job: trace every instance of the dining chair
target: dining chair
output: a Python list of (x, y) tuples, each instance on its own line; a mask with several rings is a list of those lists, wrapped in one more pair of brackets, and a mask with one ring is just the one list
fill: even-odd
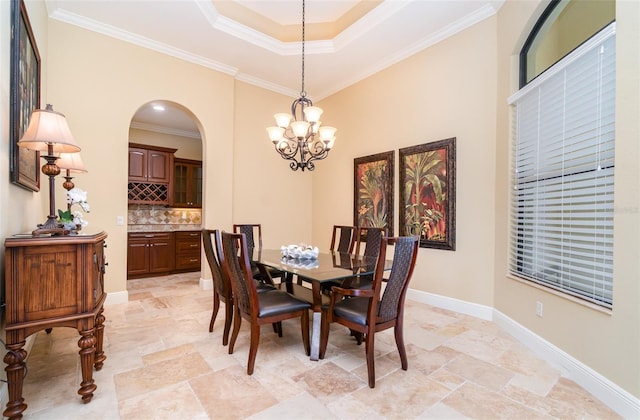
[[(226, 271), (222, 269), (222, 264), (224, 257), (222, 250), (221, 235), (221, 230), (202, 229), (202, 234), (203, 246), (208, 263), (212, 273), (213, 287), (213, 309), (208, 332), (212, 332), (221, 302), (225, 303), (225, 321), (223, 335), (223, 345), (227, 345), (233, 316), (233, 297), (231, 283)], [(275, 287), (256, 280), (257, 293), (263, 293), (277, 289)], [(274, 325), (274, 331), (282, 335), (278, 325)]]
[(335, 225), (333, 227), (332, 237), (330, 247), (330, 251), (335, 251), (345, 253), (352, 253), (355, 243), (355, 233), (357, 229), (355, 226)]
[[(256, 249), (260, 253), (262, 249), (262, 233), (261, 224), (234, 224), (233, 229), (234, 233), (241, 233), (245, 234), (247, 241), (247, 246), (249, 253), (250, 258)], [(261, 281), (272, 284), (274, 278), (280, 278), (283, 282), (285, 274), (281, 271), (271, 267), (265, 267), (268, 272), (268, 276), (263, 275), (255, 263), (251, 262), (253, 277)]]
[[(355, 243), (355, 255), (361, 255), (375, 259), (379, 254), (381, 239), (388, 234), (388, 228), (384, 227), (358, 227), (357, 229)], [(371, 274), (367, 275), (360, 275), (351, 277), (343, 281), (342, 287), (351, 288), (371, 288), (374, 275)]]
[[(225, 319), (223, 337), (223, 344), (227, 346), (233, 313), (233, 298), (231, 285), (228, 276), (223, 272), (220, 261), (223, 256), (221, 252), (221, 237), (220, 230), (202, 229), (202, 238), (205, 255), (212, 273), (213, 283), (213, 310), (209, 327), (209, 332), (213, 332), (213, 327), (218, 313), (221, 300), (225, 305)], [(216, 250), (214, 250), (214, 242)]]
[[(338, 323), (362, 334), (365, 338), (365, 350), (368, 375), (368, 383), (370, 388), (375, 388), (375, 366), (374, 353), (375, 333), (393, 327), (396, 344), (400, 357), (402, 370), (407, 370), (408, 364), (403, 335), (403, 315), (406, 292), (415, 266), (419, 242), (419, 237), (406, 237), (382, 238), (380, 243), (372, 289), (349, 289), (333, 286), (329, 305), (323, 307), (321, 327), (320, 351), (319, 358), (324, 358), (326, 351), (331, 323)], [(387, 249), (388, 245), (395, 245), (391, 272), (383, 290), (383, 275)]]
[(229, 345), (229, 354), (233, 354), (234, 346), (240, 329), (242, 317), (251, 323), (250, 345), (247, 369), (248, 376), (253, 373), (260, 335), (260, 327), (265, 324), (275, 324), (287, 319), (300, 318), (303, 343), (306, 355), (310, 355), (309, 326), (309, 310), (311, 306), (308, 302), (299, 299), (283, 291), (275, 290), (258, 294), (253, 278), (246, 236), (241, 233), (230, 233), (222, 232), (222, 247), (224, 255), (223, 267), (230, 279), (234, 298), (234, 318), (233, 329)]

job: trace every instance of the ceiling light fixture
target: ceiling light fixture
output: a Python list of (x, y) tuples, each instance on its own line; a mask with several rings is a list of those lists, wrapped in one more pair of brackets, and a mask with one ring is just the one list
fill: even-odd
[(302, 80), (300, 98), (294, 100), (291, 106), (291, 114), (279, 113), (274, 115), (277, 126), (267, 128), (267, 132), (277, 151), (283, 159), (291, 160), (290, 168), (295, 171), (299, 169), (313, 171), (315, 167), (314, 161), (326, 158), (334, 143), (336, 128), (327, 126), (321, 126), (320, 116), (324, 112), (321, 108), (313, 106), (312, 101), (307, 97), (304, 87), (305, 55), (305, 1), (302, 0)]

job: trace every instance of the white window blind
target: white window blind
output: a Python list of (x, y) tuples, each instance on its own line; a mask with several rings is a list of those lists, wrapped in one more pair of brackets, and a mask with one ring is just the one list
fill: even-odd
[(585, 43), (511, 97), (508, 102), (514, 107), (514, 143), (513, 152), (509, 270), (513, 275), (560, 290), (606, 307), (612, 307), (613, 267), (614, 144), (615, 140), (615, 22)]

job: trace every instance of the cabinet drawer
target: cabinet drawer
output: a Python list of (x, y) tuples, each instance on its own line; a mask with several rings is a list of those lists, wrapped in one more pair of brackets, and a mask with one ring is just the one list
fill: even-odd
[(190, 253), (192, 254), (176, 255), (175, 266), (175, 270), (182, 270), (189, 269), (200, 270), (200, 253)]
[(186, 241), (191, 240), (195, 241), (199, 243), (201, 239), (201, 232), (199, 231), (179, 231), (175, 233), (176, 240), (184, 240)]
[(172, 232), (140, 232), (138, 233), (128, 233), (128, 237), (131, 241), (131, 239), (156, 239), (171, 240)]
[(192, 240), (188, 241), (183, 241), (177, 240), (176, 243), (176, 253), (181, 254), (187, 252), (192, 252), (197, 251), (199, 254), (200, 250), (200, 243), (201, 242)]

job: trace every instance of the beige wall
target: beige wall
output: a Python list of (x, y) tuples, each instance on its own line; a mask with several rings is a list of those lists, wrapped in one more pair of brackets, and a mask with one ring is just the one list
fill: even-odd
[(398, 234), (398, 149), (453, 137), (457, 137), (456, 206), (456, 252), (420, 248), (417, 265), (418, 270), (414, 275), (411, 287), (421, 290), (493, 307), (493, 266), (495, 171), (496, 35), (495, 18), (490, 18), (459, 34), (452, 37), (321, 102), (325, 110), (322, 120), (338, 128), (336, 143), (328, 158), (318, 164), (314, 178), (314, 237), (320, 245), (329, 246), (332, 224), (353, 224), (353, 158), (395, 149), (395, 233)]
[[(155, 99), (169, 100), (182, 105), (195, 115), (203, 137), (203, 158), (206, 168), (204, 224), (209, 226), (230, 225), (232, 218), (231, 203), (231, 190), (225, 181), (231, 178), (233, 163), (230, 159), (221, 157), (232, 155), (233, 123), (233, 78), (220, 73), (53, 20), (49, 24), (49, 44), (59, 46), (48, 55), (50, 88), (48, 98), (66, 115), (75, 137), (82, 148), (82, 155), (89, 172), (82, 176), (81, 185), (89, 194), (92, 213), (88, 216), (89, 228), (108, 231), (108, 249), (109, 269), (106, 279), (107, 292), (126, 291), (126, 226), (116, 226), (116, 216), (127, 215), (127, 149), (131, 118), (141, 105)], [(175, 76), (189, 74), (189, 78)]]
[(282, 245), (301, 242), (312, 243), (311, 217), (312, 213), (312, 194), (311, 173), (298, 171), (293, 173), (289, 166), (289, 162), (284, 160), (274, 151), (274, 147), (267, 136), (266, 127), (276, 124), (272, 116), (276, 113), (289, 111), (293, 99), (241, 82), (236, 82), (234, 120), (235, 133), (234, 140), (234, 170), (232, 182), (233, 186), (233, 223), (262, 223), (263, 245), (269, 248), (278, 248)]

